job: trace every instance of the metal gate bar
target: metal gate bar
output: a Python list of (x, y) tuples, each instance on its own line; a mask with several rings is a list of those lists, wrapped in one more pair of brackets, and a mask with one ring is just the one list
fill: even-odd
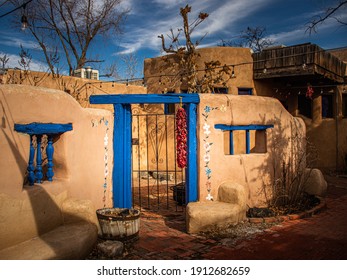
[[(160, 210), (162, 209), (179, 211), (179, 208), (183, 209), (176, 200), (174, 202), (174, 190), (180, 180), (181, 185), (185, 183), (184, 170), (177, 167), (176, 161), (175, 116), (162, 114), (133, 114), (133, 124), (137, 131), (132, 135), (136, 135), (137, 139), (133, 139), (133, 155), (138, 157), (134, 160), (137, 164), (137, 168), (134, 167), (132, 172), (133, 176), (137, 175), (137, 180), (133, 179), (133, 193), (133, 207), (144, 208), (151, 210)], [(170, 129), (172, 129), (173, 139), (170, 139)], [(151, 158), (150, 152), (154, 153), (154, 158)], [(170, 162), (170, 157), (175, 162)], [(140, 131), (143, 127), (146, 131)], [(137, 147), (137, 155), (136, 152), (136, 145)], [(172, 189), (172, 194), (169, 193)]]

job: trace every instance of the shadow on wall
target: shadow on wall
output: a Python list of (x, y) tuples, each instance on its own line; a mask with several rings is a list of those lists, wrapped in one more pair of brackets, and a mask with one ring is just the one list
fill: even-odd
[[(264, 162), (252, 171), (259, 173), (258, 178), (262, 178), (262, 188), (258, 190), (258, 195), (263, 195), (265, 199), (265, 206), (273, 206), (296, 205), (302, 198), (304, 191), (304, 187), (308, 177), (305, 172), (306, 166), (312, 164), (315, 158), (313, 154), (313, 149), (308, 142), (299, 119), (292, 118), (283, 124), (284, 118), (281, 113), (280, 117), (274, 116), (273, 120), (274, 128), (271, 132), (271, 136), (268, 142), (268, 148), (269, 160)], [(264, 180), (264, 178), (269, 178), (269, 180)], [(259, 116), (263, 119), (266, 117)]]
[(92, 208), (85, 203), (66, 198), (66, 192), (57, 181), (43, 184), (52, 189), (52, 193), (57, 193), (56, 197), (49, 194), (43, 185), (23, 186), (28, 160), (23, 157), (25, 149), (18, 135), (13, 132), (14, 120), (4, 97), (4, 102), (0, 100), (0, 146), (1, 150), (0, 165), (0, 171), (6, 174), (3, 178), (0, 189), (1, 208), (0, 231), (0, 259), (75, 259), (86, 254), (96, 241), (97, 235), (97, 228), (90, 218)]
[[(13, 155), (15, 158), (19, 168), (21, 170), (25, 169), (27, 165), (27, 161), (22, 157), (19, 151), (18, 143), (14, 143), (10, 138), (15, 139), (15, 137), (13, 131), (14, 131), (11, 127), (10, 120), (11, 120), (13, 124), (13, 119), (10, 113), (8, 114), (5, 109), (5, 107), (2, 101), (0, 99), (1, 110), (2, 108), (3, 113), (1, 117), (1, 130), (7, 142), (7, 143), (11, 150)], [(10, 132), (11, 134), (11, 138), (6, 131), (6, 130)]]

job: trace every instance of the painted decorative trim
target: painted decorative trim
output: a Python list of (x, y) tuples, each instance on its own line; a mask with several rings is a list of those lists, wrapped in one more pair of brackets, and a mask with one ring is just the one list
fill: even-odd
[(207, 194), (206, 200), (213, 201), (213, 197), (211, 194), (211, 185), (212, 169), (211, 169), (209, 164), (211, 159), (211, 154), (210, 154), (213, 143), (214, 142), (210, 142), (209, 137), (211, 132), (210, 130), (210, 126), (208, 123), (209, 114), (213, 111), (218, 109), (222, 112), (226, 112), (226, 107), (227, 106), (223, 105), (220, 107), (215, 107), (205, 106), (204, 111), (202, 114), (204, 122), (203, 128), (204, 130), (204, 136), (203, 140), (204, 144), (203, 144), (205, 152), (203, 156), (203, 157), (205, 164), (204, 166), (205, 174), (207, 178), (206, 184)]
[(108, 138), (109, 125), (108, 127), (109, 121), (104, 118), (102, 118), (98, 121), (93, 119), (91, 122), (92, 122), (92, 127), (97, 127), (98, 125), (103, 123), (106, 127), (105, 134), (103, 142), (104, 150), (104, 174), (103, 193), (103, 199), (102, 199), (104, 206), (105, 209), (106, 205), (106, 195), (108, 186), (107, 183), (107, 179), (109, 174), (108, 155), (108, 142), (109, 136)]

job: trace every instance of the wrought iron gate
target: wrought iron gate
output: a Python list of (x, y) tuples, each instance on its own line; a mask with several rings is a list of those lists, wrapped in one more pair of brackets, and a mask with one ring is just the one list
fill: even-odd
[(137, 109), (132, 111), (132, 199), (134, 208), (154, 210), (169, 210), (182, 211), (185, 203), (185, 170), (178, 167), (176, 161), (175, 114), (169, 114), (145, 113), (139, 113)]

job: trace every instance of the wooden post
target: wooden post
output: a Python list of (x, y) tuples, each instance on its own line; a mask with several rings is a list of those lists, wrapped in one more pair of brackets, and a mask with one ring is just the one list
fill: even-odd
[(37, 141), (37, 147), (36, 164), (36, 171), (35, 176), (38, 183), (42, 183), (43, 174), (42, 171), (42, 160), (41, 143), (42, 135), (38, 134), (36, 135)]
[(34, 185), (35, 181), (35, 175), (34, 170), (35, 170), (33, 162), (34, 162), (35, 150), (34, 146), (33, 145), (33, 135), (30, 135), (30, 147), (29, 158), (28, 169), (27, 167), (28, 172), (28, 176), (29, 184), (30, 186)]
[(47, 167), (47, 171), (46, 173), (48, 182), (49, 181), (53, 181), (54, 172), (53, 171), (53, 156), (54, 152), (53, 141), (53, 136), (51, 135), (47, 135), (48, 139), (48, 143), (46, 148), (47, 160), (48, 160)]

